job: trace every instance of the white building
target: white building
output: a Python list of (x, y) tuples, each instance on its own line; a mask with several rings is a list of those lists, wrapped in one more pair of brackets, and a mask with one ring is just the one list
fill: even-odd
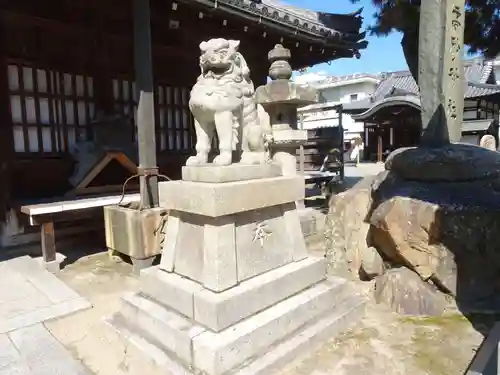
[(493, 62), (493, 67), (496, 79), (496, 84), (500, 84), (500, 57), (497, 57)]
[[(298, 112), (301, 119), (302, 128), (308, 130), (327, 127), (333, 127), (338, 126), (339, 122), (338, 114), (336, 108), (339, 104), (343, 104), (369, 97), (375, 90), (380, 80), (380, 76), (368, 74), (353, 74), (345, 76), (335, 76), (312, 81), (304, 80), (299, 76), (295, 79), (297, 83), (306, 83), (316, 88), (319, 92), (319, 103), (299, 108)], [(363, 124), (357, 123), (352, 119), (350, 115), (343, 114), (342, 119), (345, 140), (349, 140), (363, 132)]]

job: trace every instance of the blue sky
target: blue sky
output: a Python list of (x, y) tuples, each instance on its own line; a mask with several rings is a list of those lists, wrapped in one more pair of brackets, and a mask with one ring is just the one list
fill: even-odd
[[(366, 49), (361, 51), (361, 59), (341, 59), (333, 61), (330, 65), (326, 64), (322, 64), (312, 67), (308, 72), (313, 72), (324, 73), (328, 75), (344, 75), (356, 73), (375, 73), (402, 70), (406, 70), (407, 66), (403, 54), (400, 43), (401, 39), (401, 34), (397, 33), (393, 33), (386, 37), (367, 36), (369, 44)], [(364, 29), (368, 26), (373, 23), (373, 16), (375, 10), (371, 3), (371, 0), (362, 0), (353, 5), (349, 0), (285, 0), (288, 4), (317, 11), (321, 11), (333, 13), (349, 13), (363, 7)]]

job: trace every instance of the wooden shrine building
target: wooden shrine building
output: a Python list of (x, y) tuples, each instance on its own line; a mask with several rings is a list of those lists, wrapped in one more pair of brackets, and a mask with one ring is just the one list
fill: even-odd
[[(374, 93), (370, 97), (344, 105), (344, 111), (351, 114), (354, 120), (364, 122), (364, 149), (363, 156), (366, 161), (383, 161), (391, 151), (398, 148), (418, 145), (421, 131), (420, 106), (420, 100), (418, 87), (414, 79), (409, 71), (385, 73)], [(495, 138), (497, 147), (499, 143), (498, 125), (500, 97), (500, 86), (496, 84), (492, 61), (486, 61), (481, 58), (464, 61), (464, 114), (462, 128), (462, 141), (479, 145), (482, 136), (490, 134)]]
[[(267, 53), (279, 42), (292, 51), (292, 68), (297, 69), (340, 58), (359, 57), (360, 49), (365, 48), (364, 33), (360, 32), (362, 21), (359, 11), (348, 15), (321, 13), (288, 6), (273, 0), (32, 0), (0, 0), (0, 220), (2, 232), (0, 247), (12, 244), (11, 237), (23, 231), (22, 215), (18, 215), (20, 207), (28, 202), (37, 202), (41, 199), (54, 200), (62, 196), (76, 196), (87, 188), (93, 193), (105, 193), (108, 186), (121, 186), (136, 166), (136, 111), (138, 99), (134, 73), (154, 77), (154, 115), (157, 163), (161, 173), (177, 179), (186, 158), (193, 153), (194, 133), (188, 105), (189, 93), (199, 74), (198, 58), (200, 42), (214, 37), (241, 40), (240, 51), (248, 62), (255, 86), (266, 83), (268, 66)], [(120, 153), (108, 153), (98, 172), (88, 176), (94, 166), (76, 162), (80, 155), (105, 146), (105, 142), (120, 143), (125, 150)]]

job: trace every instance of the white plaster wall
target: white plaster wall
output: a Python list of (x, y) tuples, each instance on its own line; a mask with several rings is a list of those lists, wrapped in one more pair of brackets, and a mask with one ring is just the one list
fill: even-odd
[[(356, 100), (360, 100), (369, 96), (375, 91), (377, 84), (374, 82), (357, 82), (359, 83), (347, 84), (320, 90), (323, 101), (332, 106), (351, 102), (351, 95), (357, 94)], [(308, 130), (323, 127), (338, 126), (338, 114), (328, 108), (323, 109), (312, 109), (305, 112), (306, 114), (303, 124), (303, 128)], [(342, 121), (345, 133), (347, 139), (349, 134), (363, 132), (363, 123), (354, 121), (351, 116), (347, 114), (343, 114)], [(307, 112), (314, 112), (314, 116), (307, 116)]]
[(494, 63), (494, 71), (496, 79), (496, 83), (499, 84), (500, 84), (500, 58), (497, 58)]
[(374, 92), (376, 85), (377, 84), (365, 82), (360, 82), (362, 83), (358, 83), (335, 87), (330, 88), (321, 90), (321, 94), (327, 102), (342, 103), (347, 103), (351, 102), (351, 95), (357, 94), (357, 99), (355, 100), (360, 100), (368, 96)]

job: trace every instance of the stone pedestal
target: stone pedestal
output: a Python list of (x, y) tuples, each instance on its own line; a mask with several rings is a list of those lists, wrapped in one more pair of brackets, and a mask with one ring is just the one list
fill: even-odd
[[(209, 183), (201, 181), (176, 181), (161, 185), (160, 192), (162, 204), (171, 209), (166, 232), (166, 238), (160, 268), (190, 279), (215, 292), (220, 292), (237, 285), (243, 281), (273, 269), (306, 258), (305, 242), (301, 232), (299, 217), (294, 202), (304, 195), (304, 178), (279, 176), (279, 169), (276, 169), (276, 177), (218, 183)], [(230, 167), (236, 173), (243, 172), (240, 166)], [(259, 166), (249, 166), (249, 170), (262, 168)], [(217, 169), (217, 167), (204, 167), (200, 169)], [(211, 177), (216, 173), (206, 173)]]
[(274, 165), (243, 166), (234, 164), (226, 167), (185, 167), (183, 171), (184, 180), (159, 183), (161, 205), (170, 211), (160, 266), (143, 270), (141, 274), (141, 293), (124, 296), (122, 310), (111, 319), (111, 324), (125, 333), (132, 342), (147, 342), (149, 349), (162, 356), (161, 362), (195, 373), (203, 372), (212, 375), (240, 373), (253, 374), (268, 372), (292, 359), (310, 345), (330, 338), (334, 333), (344, 329), (362, 313), (365, 300), (354, 296), (343, 279), (326, 279), (324, 258), (308, 257), (297, 211), (294, 201), (304, 198), (304, 179), (300, 176), (282, 176), (281, 169)]

